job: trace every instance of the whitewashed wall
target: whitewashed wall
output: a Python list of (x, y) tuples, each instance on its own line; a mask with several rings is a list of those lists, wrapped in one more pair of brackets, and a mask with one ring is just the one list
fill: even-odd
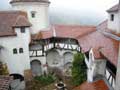
[(106, 60), (104, 59), (96, 59), (95, 60), (94, 55), (92, 48), (89, 53), (89, 58), (85, 57), (85, 61), (88, 68), (87, 73), (87, 81), (89, 82), (93, 82), (94, 81), (94, 77), (97, 77), (99, 75), (105, 76), (106, 64)]
[(34, 61), (32, 60), (37, 60), (41, 62), (42, 73), (44, 73), (44, 71), (47, 71), (47, 67), (43, 65), (46, 65), (46, 57), (44, 56), (42, 57), (32, 57), (30, 58), (30, 62)]
[[(1, 58), (1, 59), (5, 64), (6, 62), (9, 70), (10, 75), (11, 74), (15, 73), (19, 74), (24, 75), (24, 70), (29, 69), (30, 69), (30, 62), (29, 53), (29, 49), (30, 35), (29, 28), (26, 28), (26, 33), (21, 33), (19, 28), (16, 28), (15, 31), (17, 34), (17, 36), (5, 37), (0, 38), (0, 45), (4, 47), (1, 49), (1, 54), (0, 52)], [(17, 54), (13, 54), (13, 49), (16, 48), (17, 48), (18, 52)], [(24, 53), (19, 53), (19, 48), (23, 48)]]
[[(46, 61), (47, 60), (49, 66), (50, 65), (51, 67), (59, 67), (60, 69), (64, 69), (64, 66), (65, 64), (73, 61), (73, 55), (76, 53), (77, 53), (76, 51), (71, 51), (71, 50), (59, 50), (59, 49), (56, 49), (47, 53)], [(52, 62), (54, 62), (55, 61), (55, 59), (58, 59), (57, 61), (59, 61), (58, 64), (53, 64)], [(70, 57), (69, 55), (71, 55)], [(55, 54), (55, 53), (57, 53)], [(56, 54), (58, 54), (56, 55)]]
[[(49, 19), (48, 14), (49, 16), (48, 11), (49, 4), (48, 3), (34, 2), (20, 2), (16, 3), (13, 3), (12, 6), (13, 10), (21, 10), (27, 12), (29, 21), (30, 21), (32, 25), (31, 29), (32, 29), (31, 33), (33, 34), (39, 32), (40, 30), (49, 26)], [(35, 11), (36, 13), (35, 18), (32, 18), (31, 15), (31, 11)]]
[[(120, 15), (118, 12), (111, 12), (113, 13), (109, 13), (108, 16), (108, 28), (113, 30), (114, 32), (119, 33), (120, 33), (119, 18), (119, 14)], [(110, 19), (110, 15), (113, 14), (114, 14), (114, 21), (111, 21)]]

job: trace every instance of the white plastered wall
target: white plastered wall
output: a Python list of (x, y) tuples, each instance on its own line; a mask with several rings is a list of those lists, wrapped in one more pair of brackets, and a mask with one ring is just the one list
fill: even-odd
[[(114, 31), (112, 32), (119, 33), (120, 33), (119, 18), (120, 13), (116, 12), (112, 12), (108, 14), (108, 28), (112, 30)], [(110, 20), (111, 14), (114, 14), (114, 21), (112, 21)]]
[[(48, 11), (49, 13), (48, 9), (49, 5), (48, 3), (34, 2), (19, 2), (17, 3), (13, 3), (12, 6), (13, 10), (19, 10), (27, 12), (28, 18), (32, 25), (31, 29), (32, 29), (31, 33), (34, 34), (40, 31), (41, 29), (46, 28), (49, 26), (49, 19), (48, 14), (49, 16)], [(31, 16), (31, 12), (35, 11), (33, 12), (35, 12), (35, 18), (32, 18)]]
[[(29, 28), (26, 28), (26, 32), (25, 33), (21, 33), (19, 28), (16, 28), (15, 31), (17, 34), (17, 36), (4, 37), (0, 38), (0, 45), (4, 47), (2, 48), (0, 53), (1, 57), (1, 61), (2, 59), (3, 63), (6, 63), (8, 67), (9, 73), (12, 74), (16, 73), (19, 74), (24, 75), (24, 70), (29, 69), (30, 69), (30, 65), (29, 50), (30, 34)], [(16, 48), (18, 53), (17, 54), (13, 54), (13, 49)], [(19, 48), (23, 48), (24, 53), (19, 53)]]

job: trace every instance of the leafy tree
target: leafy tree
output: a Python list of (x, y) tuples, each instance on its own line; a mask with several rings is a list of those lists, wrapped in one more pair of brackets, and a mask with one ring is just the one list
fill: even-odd
[(74, 55), (74, 60), (72, 64), (73, 65), (72, 68), (72, 74), (73, 84), (77, 86), (78, 85), (79, 85), (85, 81), (86, 81), (87, 74), (86, 71), (87, 68), (84, 61), (84, 54), (82, 53), (78, 53)]

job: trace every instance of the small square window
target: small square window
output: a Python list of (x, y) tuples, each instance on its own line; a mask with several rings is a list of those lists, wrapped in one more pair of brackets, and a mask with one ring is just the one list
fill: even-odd
[(23, 53), (23, 48), (20, 48), (19, 51), (19, 53)]
[(114, 21), (114, 14), (111, 14), (110, 19), (112, 21)]
[(21, 33), (25, 33), (25, 27), (21, 27)]
[(31, 17), (34, 18), (35, 18), (36, 14), (36, 12), (34, 11), (31, 12)]
[(13, 54), (17, 54), (17, 49), (15, 47), (13, 50)]

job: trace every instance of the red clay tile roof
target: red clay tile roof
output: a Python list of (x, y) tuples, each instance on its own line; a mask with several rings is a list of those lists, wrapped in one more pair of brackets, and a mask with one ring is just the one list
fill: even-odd
[(8, 90), (9, 89), (9, 85), (12, 80), (12, 77), (6, 76), (0, 76), (0, 90)]
[[(42, 37), (39, 37), (39, 33), (35, 35), (34, 36), (33, 38), (36, 39), (44, 39), (52, 37), (54, 37), (53, 32), (54, 34), (53, 28), (55, 30), (56, 36), (56, 37), (67, 38), (72, 38), (76, 39), (77, 37), (81, 37), (85, 35), (89, 34), (95, 31), (96, 31), (96, 27), (92, 26), (76, 26), (72, 25), (74, 26), (70, 25), (54, 25), (54, 27), (52, 27), (48, 30), (41, 31), (40, 35), (42, 32)], [(34, 38), (35, 36), (37, 38)]]
[(22, 27), (23, 26), (28, 27), (32, 25), (25, 16), (19, 15), (16, 20), (16, 21), (13, 25), (13, 27)]
[(96, 31), (96, 27), (90, 26), (76, 26), (60, 25), (55, 25), (54, 28), (50, 28), (49, 30), (45, 31), (41, 31), (41, 32), (37, 34), (32, 37), (34, 39), (46, 39), (54, 36), (53, 33), (54, 32), (53, 29), (54, 29), (56, 33), (56, 37), (69, 38), (73, 38), (78, 40), (83, 52), (86, 52), (90, 50), (90, 48), (93, 48), (94, 55), (96, 59), (101, 59), (106, 58), (112, 63), (116, 66), (117, 65), (118, 53), (118, 48), (119, 42), (108, 37), (101, 33), (101, 32), (106, 31), (110, 31), (107, 28), (107, 21), (104, 21), (104, 22), (100, 24), (97, 28), (97, 29)]
[(42, 31), (36, 34), (32, 35), (32, 39), (35, 40), (45, 39), (53, 37), (53, 32), (52, 28), (50, 28), (44, 31)]
[(118, 11), (119, 7), (119, 4), (117, 4), (115, 5), (109, 9), (108, 8), (107, 12), (111, 12)]
[(106, 21), (102, 23), (97, 27), (98, 30), (94, 32), (92, 32), (92, 33), (82, 37), (78, 38), (77, 38), (81, 47), (83, 52), (86, 52), (90, 50), (90, 48), (93, 48), (93, 50), (95, 58), (99, 59), (102, 58), (103, 58), (103, 56), (109, 60), (110, 62), (116, 66), (117, 64), (118, 54), (119, 42), (115, 40), (104, 35), (102, 32), (106, 31), (110, 31), (108, 30), (106, 25), (107, 21)]
[(55, 28), (56, 32), (56, 36), (59, 37), (64, 37), (68, 38), (66, 37), (70, 38), (74, 38), (81, 37), (85, 35), (90, 34), (92, 32), (96, 31), (96, 27), (92, 26), (74, 26), (70, 25), (72, 26), (69, 26), (65, 25), (67, 26), (63, 25), (56, 25)]
[(97, 81), (96, 81), (92, 83), (85, 82), (81, 85), (73, 89), (74, 90), (109, 90), (108, 86), (106, 84), (103, 80), (99, 80)]
[(10, 3), (23, 2), (41, 2), (46, 3), (50, 3), (50, 1), (48, 0), (12, 0)]
[(15, 30), (14, 32), (13, 27), (23, 26), (27, 26), (27, 27), (31, 25), (28, 21), (27, 18), (27, 14), (25, 12), (19, 11), (0, 11), (0, 37), (8, 36), (12, 36), (16, 35)]

